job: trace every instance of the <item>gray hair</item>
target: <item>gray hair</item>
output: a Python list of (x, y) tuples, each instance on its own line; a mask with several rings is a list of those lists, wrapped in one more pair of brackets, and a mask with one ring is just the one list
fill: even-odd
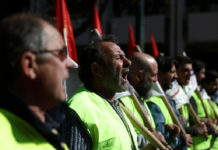
[(46, 37), (45, 33), (43, 31), (43, 26), (42, 24), (43, 20), (37, 17), (32, 15), (23, 14), (19, 14), (3, 19), (0, 23), (0, 42), (1, 40), (0, 47), (0, 58), (1, 64), (0, 62), (1, 68), (5, 71), (1, 72), (1, 80), (8, 83), (9, 82), (13, 82), (19, 75), (21, 73), (20, 60), (22, 54), (27, 51), (37, 51), (43, 49), (45, 45), (45, 41)]

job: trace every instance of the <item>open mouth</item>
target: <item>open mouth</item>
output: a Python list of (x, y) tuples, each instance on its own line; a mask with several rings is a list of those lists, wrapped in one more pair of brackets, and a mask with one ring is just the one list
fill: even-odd
[(127, 79), (127, 76), (129, 72), (129, 69), (128, 68), (124, 68), (122, 71), (122, 81), (123, 79), (126, 83)]
[(62, 84), (63, 89), (66, 89), (66, 84), (67, 84), (65, 79), (64, 81), (63, 79)]

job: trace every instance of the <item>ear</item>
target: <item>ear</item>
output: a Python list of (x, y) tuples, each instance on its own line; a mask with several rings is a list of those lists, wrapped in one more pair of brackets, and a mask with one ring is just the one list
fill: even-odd
[(102, 68), (98, 63), (94, 62), (93, 62), (90, 67), (91, 70), (94, 76), (98, 77), (102, 77), (103, 76), (103, 72)]
[(142, 70), (138, 70), (136, 73), (136, 79), (137, 81), (141, 81), (142, 80), (144, 75), (144, 71)]
[(32, 53), (28, 51), (24, 53), (23, 53), (21, 57), (21, 68), (22, 70), (25, 75), (26, 76), (31, 79), (35, 79), (36, 75), (36, 56)]

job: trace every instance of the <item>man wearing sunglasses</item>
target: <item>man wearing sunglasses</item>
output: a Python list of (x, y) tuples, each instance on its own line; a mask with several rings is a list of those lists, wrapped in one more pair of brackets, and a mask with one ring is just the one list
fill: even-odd
[[(56, 106), (64, 103), (66, 98), (66, 88), (63, 82), (69, 77), (68, 70), (73, 67), (73, 66), (67, 55), (65, 45), (63, 39), (59, 33), (51, 24), (44, 20), (30, 15), (22, 14), (18, 14), (11, 17), (3, 19), (0, 24), (0, 64), (2, 70), (0, 76), (1, 89), (0, 91), (2, 98), (0, 102), (0, 122), (1, 126), (0, 131), (0, 149), (29, 149), (33, 150), (48, 149), (69, 149), (66, 147), (70, 146), (70, 149), (78, 149), (79, 146), (82, 149), (88, 149), (91, 144), (89, 140), (89, 135), (77, 114), (72, 109), (66, 109), (67, 113), (62, 123), (56, 122), (46, 112)], [(67, 128), (69, 134), (63, 134), (64, 132), (63, 128)], [(64, 140), (68, 138), (68, 142)]]

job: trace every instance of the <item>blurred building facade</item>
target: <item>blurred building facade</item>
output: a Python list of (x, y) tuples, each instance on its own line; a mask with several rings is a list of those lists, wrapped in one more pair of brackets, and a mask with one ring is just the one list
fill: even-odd
[[(218, 1), (214, 0), (155, 0), (98, 0), (97, 2), (103, 30), (104, 34), (113, 34), (117, 36), (124, 51), (126, 52), (128, 43), (128, 24), (132, 24), (135, 32), (136, 43), (140, 45), (146, 53), (151, 53), (151, 47), (149, 35), (152, 32), (155, 37), (160, 52), (164, 53), (166, 55), (174, 56), (183, 51), (193, 58), (197, 58), (201, 59), (207, 63), (209, 68), (214, 68), (218, 70), (216, 63), (216, 59), (218, 55)], [(72, 21), (78, 51), (91, 40), (90, 30), (92, 29), (93, 1), (87, 0), (66, 0)], [(1, 16), (3, 17), (16, 12), (33, 12), (46, 17), (55, 19), (55, 0), (21, 0), (13, 1), (9, 0), (1, 5), (4, 12)], [(17, 9), (12, 9), (11, 5), (17, 6)]]

